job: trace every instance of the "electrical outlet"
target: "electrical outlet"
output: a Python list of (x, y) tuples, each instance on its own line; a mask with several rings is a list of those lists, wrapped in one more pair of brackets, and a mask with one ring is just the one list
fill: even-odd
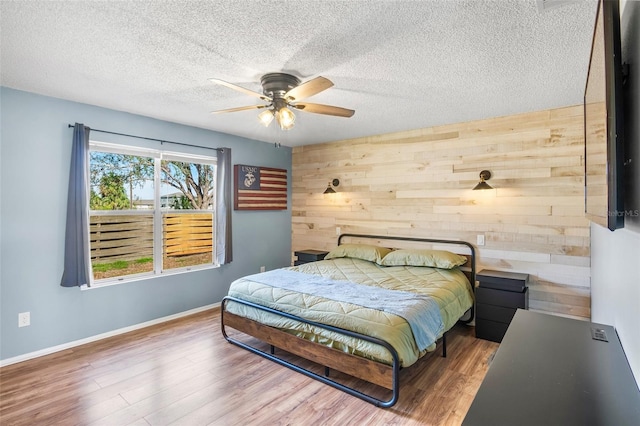
[(340, 236), (339, 235), (341, 234), (341, 229), (340, 227), (336, 227), (336, 235)]
[(260, 272), (264, 272), (266, 271), (266, 267), (265, 266), (261, 266), (260, 268)]
[(480, 246), (484, 246), (485, 244), (485, 236), (483, 235), (477, 235), (477, 245)]
[(606, 335), (605, 330), (592, 327), (591, 330), (592, 339), (601, 341), (608, 342), (607, 336)]
[(30, 326), (30, 312), (24, 312), (18, 314), (18, 327), (23, 327)]

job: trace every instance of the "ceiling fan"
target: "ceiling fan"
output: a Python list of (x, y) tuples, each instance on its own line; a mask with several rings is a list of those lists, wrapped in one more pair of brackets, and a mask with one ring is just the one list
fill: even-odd
[(263, 125), (268, 126), (275, 119), (281, 129), (286, 130), (293, 128), (295, 116), (291, 108), (312, 113), (350, 118), (356, 111), (340, 107), (299, 101), (319, 93), (333, 86), (332, 82), (326, 78), (320, 76), (303, 83), (295, 76), (285, 73), (268, 73), (261, 77), (261, 83), (263, 90), (262, 94), (222, 80), (211, 78), (210, 81), (261, 99), (268, 103), (261, 105), (255, 105), (218, 110), (211, 113), (224, 113), (256, 109), (268, 108), (257, 116)]

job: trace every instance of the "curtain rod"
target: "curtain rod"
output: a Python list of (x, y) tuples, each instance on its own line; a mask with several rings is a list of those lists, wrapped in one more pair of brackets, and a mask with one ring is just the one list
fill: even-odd
[[(199, 148), (210, 149), (223, 152), (225, 150), (222, 148), (216, 148), (196, 145), (170, 141), (153, 138), (146, 137), (127, 134), (103, 130), (95, 129), (89, 127), (90, 131), (123, 136), (141, 139), (155, 141), (162, 143), (166, 143), (184, 146), (194, 147)], [(75, 125), (71, 124), (67, 124), (69, 128), (75, 128)]]

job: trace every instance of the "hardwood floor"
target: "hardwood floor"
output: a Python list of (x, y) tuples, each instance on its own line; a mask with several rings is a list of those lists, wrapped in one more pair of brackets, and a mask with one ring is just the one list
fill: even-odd
[[(220, 332), (220, 310), (210, 310), (204, 312), (6, 367), (0, 369), (0, 425), (11, 425), (274, 425), (457, 425), (461, 423), (488, 368), (488, 361), (499, 344), (474, 338), (473, 328), (459, 325), (452, 330), (447, 339), (447, 358), (442, 358), (440, 350), (428, 355), (409, 368), (401, 371), (400, 401), (391, 409), (381, 409), (226, 342)], [(369, 391), (379, 391), (372, 386), (342, 377), (345, 382), (364, 386)], [(304, 361), (305, 367), (320, 368)]]

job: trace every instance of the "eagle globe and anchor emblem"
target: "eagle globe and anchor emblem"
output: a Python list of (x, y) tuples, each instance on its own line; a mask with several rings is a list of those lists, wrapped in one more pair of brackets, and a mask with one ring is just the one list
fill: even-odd
[(238, 175), (238, 185), (242, 187), (245, 190), (260, 190), (260, 171), (258, 167), (254, 166), (244, 166), (244, 165), (240, 167), (240, 172)]
[(256, 180), (255, 176), (254, 176), (253, 172), (250, 171), (245, 174), (244, 183), (245, 187), (251, 187)]

